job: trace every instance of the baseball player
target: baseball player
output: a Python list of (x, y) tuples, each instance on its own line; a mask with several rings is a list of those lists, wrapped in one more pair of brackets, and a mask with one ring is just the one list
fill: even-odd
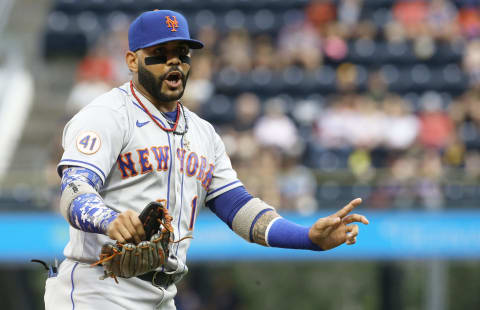
[[(248, 241), (266, 246), (320, 251), (333, 248), (344, 243), (355, 244), (358, 233), (357, 221), (368, 225), (368, 220), (362, 215), (349, 213), (362, 202), (357, 198), (332, 215), (319, 219), (310, 227), (299, 226), (281, 217), (272, 206), (250, 195), (238, 179), (219, 136), (211, 125), (184, 106), (180, 101), (190, 72), (190, 50), (203, 48), (202, 42), (190, 38), (187, 21), (180, 13), (167, 10), (156, 10), (143, 13), (130, 25), (128, 36), (129, 50), (126, 54), (126, 63), (132, 74), (132, 80), (100, 96), (74, 116), (65, 126), (63, 136), (64, 155), (58, 165), (58, 172), (62, 178), (60, 210), (70, 225), (70, 240), (64, 250), (65, 259), (58, 268), (58, 272), (47, 279), (45, 297), (46, 309), (175, 309), (176, 284), (187, 271), (186, 259), (196, 217), (201, 207), (207, 206), (237, 234)], [(148, 240), (139, 215), (149, 202), (163, 200), (169, 215), (171, 234), (168, 249), (159, 247), (154, 236)], [(120, 246), (108, 256), (104, 251), (110, 241)], [(149, 260), (141, 268), (136, 265), (140, 258)], [(117, 265), (107, 273), (105, 269), (113, 264)]]

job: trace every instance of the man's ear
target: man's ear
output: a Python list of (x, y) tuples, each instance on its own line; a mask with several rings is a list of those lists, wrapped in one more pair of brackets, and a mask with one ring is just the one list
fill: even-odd
[(130, 71), (135, 73), (138, 72), (138, 65), (139, 57), (136, 52), (128, 51), (126, 54), (126, 63)]

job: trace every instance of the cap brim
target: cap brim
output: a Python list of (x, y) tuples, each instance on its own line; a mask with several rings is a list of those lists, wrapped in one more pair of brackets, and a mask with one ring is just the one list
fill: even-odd
[(200, 41), (191, 39), (192, 40), (187, 41), (187, 44), (188, 42), (190, 48), (195, 49), (200, 49), (204, 47), (204, 44), (201, 42)]
[(190, 48), (193, 49), (200, 49), (204, 47), (203, 43), (197, 40), (192, 39), (172, 38), (165, 38), (167, 39), (163, 39), (155, 41), (140, 47), (138, 48), (144, 48), (154, 46), (156, 45), (174, 41), (178, 41), (187, 43)]

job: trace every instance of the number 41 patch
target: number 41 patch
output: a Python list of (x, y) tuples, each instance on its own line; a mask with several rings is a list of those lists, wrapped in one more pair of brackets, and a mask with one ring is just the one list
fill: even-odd
[(76, 146), (78, 150), (82, 153), (89, 155), (96, 153), (100, 148), (101, 144), (101, 142), (100, 138), (97, 133), (96, 133), (92, 131), (84, 131), (86, 132), (82, 132), (77, 136), (76, 141)]

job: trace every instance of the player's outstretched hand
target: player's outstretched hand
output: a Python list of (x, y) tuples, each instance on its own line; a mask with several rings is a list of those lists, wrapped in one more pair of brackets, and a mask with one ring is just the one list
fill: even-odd
[(108, 237), (121, 243), (127, 243), (132, 242), (137, 244), (146, 238), (144, 229), (142, 223), (139, 218), (139, 214), (132, 210), (128, 210), (119, 214), (116, 219), (109, 224), (107, 228), (107, 233)]
[(336, 247), (346, 242), (349, 245), (355, 244), (359, 229), (358, 225), (351, 223), (359, 222), (368, 225), (369, 221), (365, 216), (357, 214), (349, 214), (353, 209), (362, 203), (362, 198), (357, 198), (335, 213), (327, 217), (321, 218), (313, 224), (309, 231), (309, 236), (313, 243), (314, 243), (324, 250), (328, 250)]

